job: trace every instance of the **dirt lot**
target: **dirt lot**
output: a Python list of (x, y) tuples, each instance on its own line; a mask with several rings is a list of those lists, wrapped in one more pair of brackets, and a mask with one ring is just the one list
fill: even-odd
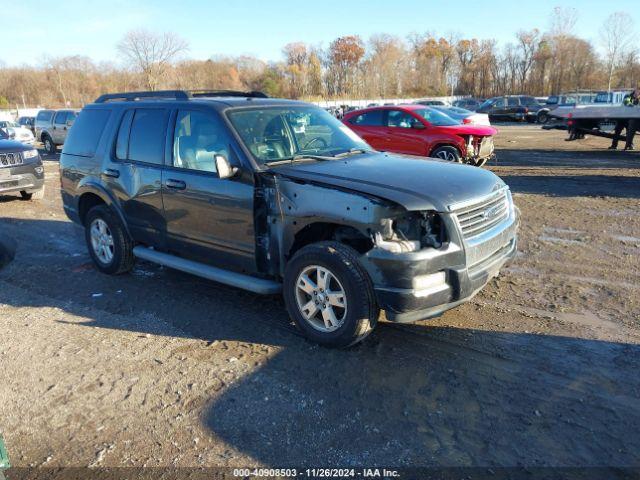
[(534, 126), (506, 126), (498, 136), (499, 162), (488, 167), (510, 184), (522, 214), (519, 255), (475, 300), (434, 320), (399, 327), (383, 321), (367, 342), (348, 351), (331, 351), (306, 343), (289, 323), (281, 299), (255, 295), (142, 262), (132, 274), (115, 278), (99, 274), (91, 267), (81, 230), (68, 222), (60, 205), (57, 159), (46, 161), (47, 193), (44, 202), (23, 202), (14, 197), (0, 197), (0, 231), (18, 242), (17, 258), (0, 273), (0, 428), (14, 466), (212, 466), (285, 465), (559, 466), (640, 466), (640, 153), (607, 152), (607, 141), (596, 139), (568, 143), (561, 132), (545, 132)]

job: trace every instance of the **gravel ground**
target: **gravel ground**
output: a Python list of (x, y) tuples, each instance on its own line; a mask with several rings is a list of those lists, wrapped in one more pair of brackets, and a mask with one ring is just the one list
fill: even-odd
[(434, 320), (399, 326), (383, 321), (367, 342), (344, 352), (314, 346), (299, 336), (289, 322), (280, 297), (262, 297), (143, 262), (129, 276), (109, 277), (96, 272), (89, 261), (81, 230), (66, 219), (59, 199), (57, 158), (46, 160), (47, 194), (42, 202), (25, 202), (13, 197), (0, 197), (0, 233), (17, 242), (16, 258), (0, 274), (0, 426), (13, 466), (375, 466), (640, 466), (640, 261), (640, 153), (606, 152), (607, 141), (596, 139), (567, 143), (562, 132), (545, 132), (534, 126), (503, 126), (497, 141), (499, 161), (488, 166), (510, 185), (522, 214), (519, 254), (503, 273), (471, 302)]

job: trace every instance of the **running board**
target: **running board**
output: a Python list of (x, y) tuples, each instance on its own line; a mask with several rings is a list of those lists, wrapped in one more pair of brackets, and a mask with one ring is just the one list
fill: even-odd
[(260, 294), (276, 294), (281, 292), (282, 285), (275, 281), (259, 278), (214, 267), (168, 254), (144, 247), (138, 246), (133, 249), (134, 256), (142, 259), (214, 281)]

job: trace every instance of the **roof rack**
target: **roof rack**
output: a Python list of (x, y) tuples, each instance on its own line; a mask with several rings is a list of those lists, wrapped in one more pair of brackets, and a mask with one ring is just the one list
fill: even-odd
[(209, 97), (213, 96), (232, 97), (239, 97), (262, 98), (268, 98), (268, 95), (262, 92), (258, 91), (247, 91), (249, 92), (230, 90), (211, 90), (202, 89), (198, 90), (189, 90), (185, 92), (189, 94), (193, 97)]
[(137, 101), (143, 99), (161, 99), (188, 100), (189, 98), (206, 97), (238, 97), (261, 98), (268, 98), (268, 96), (262, 92), (256, 91), (245, 92), (230, 90), (212, 90), (202, 89), (200, 90), (174, 90), (152, 91), (126, 92), (107, 94), (102, 95), (96, 99), (94, 103), (104, 103), (112, 101)]

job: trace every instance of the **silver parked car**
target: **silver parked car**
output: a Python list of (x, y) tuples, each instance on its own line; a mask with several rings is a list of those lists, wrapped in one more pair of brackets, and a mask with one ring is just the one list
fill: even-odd
[(55, 154), (58, 146), (64, 144), (69, 130), (73, 124), (80, 110), (68, 109), (60, 110), (42, 110), (38, 113), (35, 123), (36, 139), (43, 143), (46, 151), (51, 154)]

